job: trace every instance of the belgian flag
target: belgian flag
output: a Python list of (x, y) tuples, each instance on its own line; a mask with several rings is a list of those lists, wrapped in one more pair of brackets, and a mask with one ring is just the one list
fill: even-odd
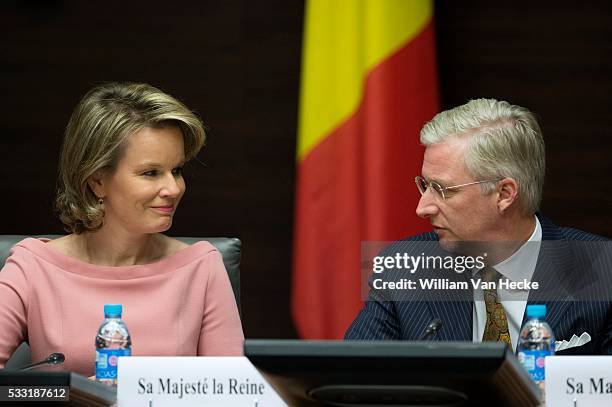
[(298, 130), (296, 207), (292, 293), (292, 313), (300, 336), (304, 338), (341, 338), (361, 307), (360, 249), (362, 241), (397, 239), (427, 230), (427, 223), (414, 215), (419, 196), (413, 180), (420, 172), (423, 149), (419, 142), (419, 129), (439, 110), (435, 56), (432, 0), (310, 0), (306, 2)]

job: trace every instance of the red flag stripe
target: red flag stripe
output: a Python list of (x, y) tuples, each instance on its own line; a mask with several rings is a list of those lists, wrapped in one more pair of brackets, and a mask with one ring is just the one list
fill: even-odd
[(437, 81), (434, 50), (433, 22), (429, 22), (421, 33), (370, 72), (366, 78), (364, 96), (357, 111), (303, 158), (298, 168), (292, 310), (299, 334), (306, 338), (340, 338), (361, 307), (360, 292), (360, 245), (362, 240), (392, 240), (425, 230), (428, 224), (419, 220), (414, 213), (419, 196), (413, 180), (420, 171), (423, 150), (417, 139), (421, 126), (434, 115), (438, 108)]

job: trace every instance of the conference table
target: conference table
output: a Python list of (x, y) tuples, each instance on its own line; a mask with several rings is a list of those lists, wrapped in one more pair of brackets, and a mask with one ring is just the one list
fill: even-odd
[[(75, 373), (38, 371), (25, 372), (13, 371), (0, 371), (0, 388), (11, 386), (49, 387), (54, 386), (69, 389), (69, 402), (54, 402), (45, 400), (43, 405), (96, 406), (141, 406), (246, 405), (261, 407), (269, 405), (309, 406), (361, 406), (365, 405), (412, 406), (540, 406), (542, 394), (504, 343), (441, 342), (436, 341), (320, 341), (283, 340), (246, 340), (244, 358), (173, 357), (131, 357), (121, 358), (119, 389), (89, 379)], [(133, 390), (130, 396), (127, 388), (139, 377), (141, 389), (147, 381), (154, 382), (159, 372), (187, 383), (195, 377), (208, 375), (209, 380), (223, 376), (224, 362), (230, 375), (240, 380), (247, 363), (270, 389), (282, 397), (276, 399), (236, 397), (236, 403), (215, 403), (210, 392), (199, 404), (189, 404), (189, 395), (183, 394), (172, 403), (152, 391), (141, 398)], [(252, 371), (246, 381), (255, 385)], [(21, 401), (19, 405), (42, 405)], [(235, 362), (244, 363), (237, 369)]]

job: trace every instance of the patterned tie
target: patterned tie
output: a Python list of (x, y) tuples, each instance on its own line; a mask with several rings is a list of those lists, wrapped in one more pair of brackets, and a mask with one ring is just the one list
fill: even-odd
[[(487, 315), (486, 323), (482, 341), (486, 341), (505, 342), (512, 349), (511, 339), (509, 333), (507, 317), (504, 309), (498, 298), (498, 294), (496, 289), (488, 289), (484, 291), (484, 296)], [(498, 282), (500, 275), (494, 268), (486, 268), (483, 272), (483, 280), (489, 282), (493, 281)]]

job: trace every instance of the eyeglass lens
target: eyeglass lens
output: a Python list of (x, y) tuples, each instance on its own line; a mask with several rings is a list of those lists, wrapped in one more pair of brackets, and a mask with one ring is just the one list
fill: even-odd
[(444, 197), (444, 193), (443, 189), (438, 183), (434, 182), (433, 181), (428, 183), (425, 179), (419, 176), (420, 177), (416, 177), (416, 183), (419, 190), (421, 194), (424, 194), (427, 189), (431, 186), (434, 192), (443, 197)]

